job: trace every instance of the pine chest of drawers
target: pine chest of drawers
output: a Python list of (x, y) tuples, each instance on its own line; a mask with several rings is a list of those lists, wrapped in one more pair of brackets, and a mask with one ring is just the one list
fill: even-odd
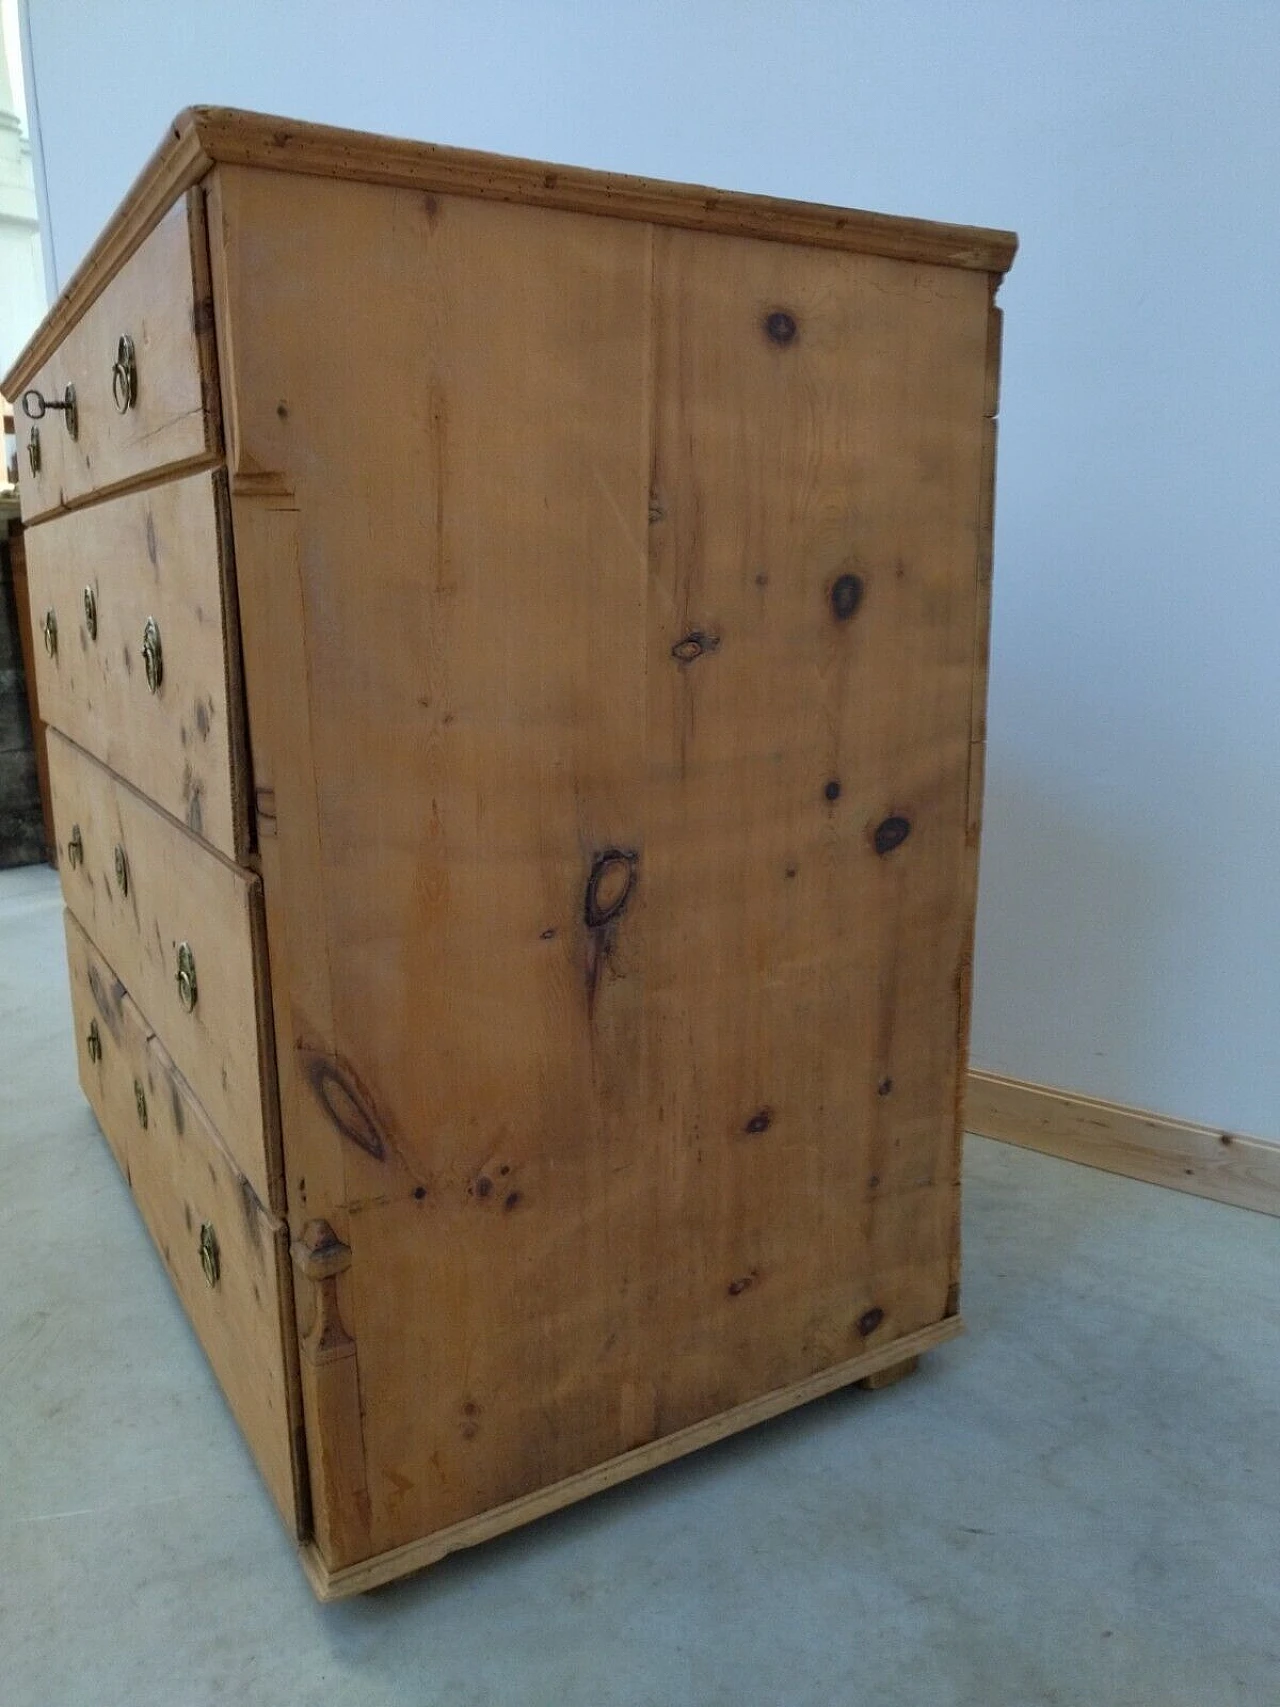
[(992, 295), (1014, 252), (1010, 235), (643, 182), (202, 109), (184, 113), (4, 384), (26, 407), (22, 488), (82, 1084), (320, 1595), (372, 1586), (837, 1386), (887, 1379), (958, 1329), (959, 1145), (980, 798), (999, 326)]

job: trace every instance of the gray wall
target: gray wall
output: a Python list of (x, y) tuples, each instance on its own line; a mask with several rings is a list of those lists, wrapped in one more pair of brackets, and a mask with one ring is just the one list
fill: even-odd
[(1280, 373), (1278, 189), (1280, 5), (1191, 0), (1060, 4), (1055, 0), (809, 1), (522, 0), (354, 5), (305, 0), (27, 0), (56, 271), (64, 280), (180, 105), (210, 101), (550, 159), (919, 215), (1018, 228), (1024, 250), (1008, 282), (989, 774), (974, 1062), (1002, 1072), (1280, 1138), (1280, 827), (1277, 534)]

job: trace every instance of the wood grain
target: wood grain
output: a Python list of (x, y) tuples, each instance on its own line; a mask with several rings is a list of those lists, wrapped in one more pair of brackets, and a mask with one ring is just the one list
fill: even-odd
[[(249, 851), (247, 775), (237, 620), (223, 472), (190, 475), (48, 521), (28, 533), (30, 586), (38, 623), (52, 609), (58, 624), (58, 648), (52, 658), (42, 647), (35, 657), (43, 718), (110, 767), (203, 839), (233, 859)], [(143, 664), (142, 637), (149, 619), (160, 629), (163, 668), (159, 691), (150, 693)], [(89, 634), (84, 603), (85, 588), (93, 591), (96, 635)]]
[[(265, 979), (260, 970), (262, 927), (260, 886), (255, 876), (226, 863), (80, 749), (50, 731), (50, 766), (64, 900), (116, 971), (165, 1044), (258, 1196), (273, 1208), (280, 1200), (279, 1151)], [(198, 988), (195, 1009), (187, 1013), (179, 1000), (176, 980), (178, 944), (186, 942), (194, 954)], [(84, 859), (75, 865), (66, 851), (75, 826), (79, 827)], [(127, 892), (121, 893), (113, 858), (118, 845), (126, 862)]]
[[(144, 444), (111, 437), (88, 379), (82, 465), (59, 442), (31, 496), (52, 601), (96, 588), (100, 618), (129, 627), (163, 590), (166, 681), (152, 723), (123, 731), (128, 683), (94, 673), (79, 603), (61, 626), (62, 723), (111, 765), (51, 737), (59, 839), (78, 824), (86, 861), (62, 868), (67, 900), (102, 949), (96, 982), (72, 954), (77, 1016), (111, 1017), (100, 1061), (80, 1060), (193, 1314), (219, 1299), (191, 1269), (179, 1110), (234, 1159), (224, 1177), (289, 1217), (271, 1231), (282, 1389), (254, 1346), (233, 1378), (270, 1388), (308, 1447), (289, 1446), (289, 1493), (318, 1593), (354, 1593), (849, 1381), (878, 1384), (957, 1330), (959, 1150), (981, 793), (999, 329), (991, 292), (1014, 250), (1011, 236), (618, 178), (202, 108), (189, 113), (25, 356), (51, 383), (142, 317), (139, 400), (167, 401)], [(139, 1081), (174, 1117), (126, 1138), (129, 1023), (146, 1033)], [(194, 695), (227, 738), (208, 777), (188, 774)], [(200, 999), (184, 1014), (174, 987), (178, 941), (194, 948)], [(221, 1226), (234, 1204), (214, 1166), (205, 1218)], [(148, 238), (160, 182), (187, 193)], [(236, 626), (242, 634), (246, 738), (237, 723)], [(237, 1330), (205, 1326), (225, 1361)]]
[[(291, 1367), (289, 1268), (283, 1227), (264, 1209), (223, 1148), (188, 1085), (111, 968), (68, 911), (66, 929), (82, 1086), (122, 1170), (171, 1280), (283, 1518), (296, 1534), (305, 1530), (305, 1506), (298, 1503), (303, 1467), (295, 1462), (297, 1371)], [(200, 1241), (203, 1227), (210, 1227), (219, 1255), (217, 1283), (210, 1287), (201, 1264)], [(102, 1040), (102, 1060), (91, 1062), (83, 1040), (95, 1020)]]
[(142, 173), (43, 323), (0, 383), (6, 397), (17, 397), (174, 200), (218, 161), (443, 193), (459, 194), (781, 241), (805, 243), (992, 272), (1006, 271), (1016, 251), (1015, 234), (664, 182), (362, 133), (221, 107), (204, 106), (180, 111)]
[[(239, 574), (243, 597), (246, 672), (257, 713), (253, 726), (253, 757), (257, 784), (258, 840), (273, 964), (271, 983), (283, 1127), (291, 1133), (286, 1165), (289, 1214), (295, 1241), (321, 1219), (339, 1241), (350, 1237), (342, 1161), (330, 1121), (316, 1121), (316, 1097), (305, 1067), (324, 1060), (324, 1040), (332, 1035), (332, 1001), (327, 954), (311, 952), (316, 921), (325, 917), (310, 710), (311, 694), (299, 558), (298, 515), (291, 498), (258, 495), (233, 500)], [(301, 1274), (295, 1288), (302, 1396), (309, 1446), (310, 1494), (316, 1543), (328, 1558), (359, 1558), (371, 1550), (357, 1346), (344, 1325), (354, 1322), (352, 1277), (343, 1271), (322, 1298)]]
[[(256, 776), (270, 785), (277, 849), (262, 837), (279, 1045), (292, 1053), (284, 1124), (291, 1211), (330, 1218), (353, 1254), (341, 1315), (359, 1388), (370, 1551), (392, 1549), (928, 1328), (953, 1312), (958, 970), (967, 939), (966, 849), (990, 287), (984, 275), (485, 202), (219, 167), (210, 197), (240, 585), (246, 631), (296, 636), (281, 680), (247, 641), (246, 672)], [(385, 410), (380, 375), (414, 375), (407, 407)], [(313, 326), (343, 327), (316, 360)]]
[(969, 1074), (965, 1125), (972, 1132), (1071, 1161), (1266, 1214), (1280, 1215), (1280, 1143), (1180, 1120), (1064, 1090), (973, 1069)]
[(129, 1139), (137, 1124), (136, 1102), (133, 1083), (147, 1031), (121, 980), (100, 955), (68, 909), (63, 915), (79, 1082), (126, 1182), (129, 1177)]
[[(203, 196), (191, 190), (165, 214), (141, 248), (117, 273), (22, 388), (33, 387), (48, 399), (62, 399), (67, 384), (75, 385), (79, 422), (77, 439), (71, 439), (61, 415), (51, 411), (40, 423), (41, 468), (33, 476), (22, 451), (20, 494), (26, 523), (144, 476), (212, 461), (221, 447)], [(132, 337), (136, 352), (137, 403), (122, 416), (112, 397), (112, 370), (121, 333)], [(20, 445), (24, 448), (29, 428), (17, 406)]]
[(898, 1342), (897, 1346), (867, 1352), (785, 1389), (762, 1395), (732, 1410), (635, 1449), (559, 1483), (399, 1548), (344, 1569), (332, 1570), (316, 1546), (303, 1547), (302, 1561), (316, 1594), (323, 1601), (333, 1601), (369, 1591), (436, 1562), (450, 1553), (481, 1543), (665, 1464), (842, 1388), (864, 1382), (870, 1387), (876, 1372), (893, 1358), (913, 1360), (964, 1332), (962, 1320), (953, 1316)]
[(205, 175), (211, 163), (202, 150), (196, 129), (184, 112), (171, 124), (122, 201), (0, 383), (0, 393), (16, 401), (102, 292), (189, 188)]
[(196, 107), (177, 122), (191, 122), (206, 155), (213, 161), (445, 194), (460, 195), (767, 240), (824, 247), (985, 272), (1004, 272), (1013, 261), (1017, 238), (1010, 232), (947, 224), (584, 169), (357, 132), (225, 108)]

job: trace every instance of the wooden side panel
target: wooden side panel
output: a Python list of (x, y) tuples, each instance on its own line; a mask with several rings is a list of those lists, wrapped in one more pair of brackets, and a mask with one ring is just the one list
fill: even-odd
[[(304, 1528), (305, 1511), (298, 1498), (296, 1374), (289, 1331), (290, 1285), (284, 1230), (264, 1209), (221, 1146), (191, 1090), (113, 971), (69, 913), (65, 917), (82, 1086), (119, 1163), (180, 1299), (284, 1519), (297, 1532)], [(92, 1061), (83, 1041), (96, 1021), (102, 1054)], [(202, 1238), (210, 1248), (209, 1268), (201, 1258)]]
[(673, 1349), (650, 1365), (681, 1372), (683, 1423), (935, 1322), (947, 1312), (958, 1183), (955, 1116), (959, 979), (966, 943), (965, 842), (988, 287), (981, 276), (666, 231), (657, 237), (654, 474), (649, 631), (649, 910), (661, 923), (647, 941), (649, 1120), (670, 1174), (650, 1237), (670, 1241), (660, 1270)]
[[(28, 383), (49, 401), (61, 402), (68, 384), (75, 387), (79, 434), (72, 440), (61, 411), (50, 411), (38, 424), (41, 467), (33, 473), (26, 454), (31, 428), (15, 398), (22, 463), (20, 489), (25, 522), (162, 469), (192, 465), (217, 455), (221, 441), (203, 194), (195, 187), (179, 199)], [(121, 334), (133, 339), (136, 369), (136, 402), (122, 415), (113, 399), (113, 370)]]
[[(237, 631), (224, 473), (196, 474), (51, 520), (28, 533), (31, 595), (38, 626), (51, 611), (57, 626), (57, 650), (36, 655), (43, 717), (230, 858), (242, 857), (248, 850), (247, 788)], [(154, 623), (162, 646), (159, 689), (149, 690), (142, 647), (148, 622)], [(86, 590), (92, 594), (93, 631), (86, 610)]]
[[(285, 1137), (291, 1219), (324, 1217), (352, 1252), (341, 1316), (359, 1394), (367, 1527), (342, 1544), (382, 1553), (907, 1337), (947, 1315), (955, 1200), (954, 1117), (988, 291), (984, 276), (460, 199), (219, 169), (214, 239), (244, 623), (299, 621), (293, 664), (281, 677), (245, 651), (255, 773), (272, 784), (279, 866), (265, 865), (279, 1039), (294, 1055)], [(294, 507), (298, 571), (244, 551), (272, 490)], [(285, 806), (285, 752), (311, 779)]]
[(301, 1562), (319, 1599), (330, 1601), (369, 1591), (432, 1564), (455, 1551), (477, 1545), (822, 1396), (852, 1384), (873, 1390), (883, 1383), (877, 1377), (894, 1356), (905, 1360), (895, 1367), (905, 1375), (921, 1355), (953, 1339), (964, 1330), (958, 1317), (947, 1318), (886, 1348), (864, 1350), (847, 1362), (831, 1366), (786, 1388), (757, 1396), (741, 1405), (654, 1440), (572, 1476), (345, 1569), (331, 1570), (317, 1547), (304, 1547)]
[[(327, 955), (315, 951), (317, 922), (324, 919), (321, 850), (312, 749), (309, 678), (300, 573), (297, 509), (289, 497), (257, 495), (234, 500), (237, 555), (243, 590), (245, 660), (256, 708), (253, 731), (258, 839), (273, 967), (271, 981), (283, 1125), (294, 1135), (289, 1154), (289, 1211), (295, 1241), (322, 1218), (335, 1239), (349, 1238), (341, 1154), (331, 1122), (317, 1123), (315, 1092), (304, 1066), (324, 1057), (308, 1051), (333, 1033)], [(367, 1557), (371, 1544), (356, 1344), (344, 1325), (354, 1321), (352, 1278), (347, 1268), (318, 1289), (299, 1271), (295, 1285), (303, 1413), (306, 1419), (311, 1507), (316, 1546), (327, 1559)]]
[[(51, 730), (50, 765), (65, 902), (114, 967), (159, 1033), (255, 1191), (269, 1205), (279, 1201), (278, 1139), (264, 977), (258, 977), (263, 933), (259, 879), (219, 859), (81, 750)], [(184, 1008), (178, 989), (178, 949), (182, 943), (190, 947), (196, 975), (196, 1001), (190, 1012)], [(127, 886), (122, 890), (116, 868), (115, 849), (121, 849)], [(67, 851), (78, 827), (82, 857), (74, 860)]]

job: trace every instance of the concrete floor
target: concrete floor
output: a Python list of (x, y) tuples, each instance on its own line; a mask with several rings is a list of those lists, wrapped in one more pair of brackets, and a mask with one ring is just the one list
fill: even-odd
[(968, 1148), (965, 1309), (970, 1335), (927, 1358), (917, 1379), (879, 1395), (842, 1393), (357, 1602), (316, 1605), (76, 1086), (55, 879), (42, 869), (0, 875), (0, 1701), (7, 1707), (176, 1707), (293, 1701), (443, 1707), (900, 1707), (1209, 1707), (1280, 1702), (1280, 1223), (974, 1139)]

